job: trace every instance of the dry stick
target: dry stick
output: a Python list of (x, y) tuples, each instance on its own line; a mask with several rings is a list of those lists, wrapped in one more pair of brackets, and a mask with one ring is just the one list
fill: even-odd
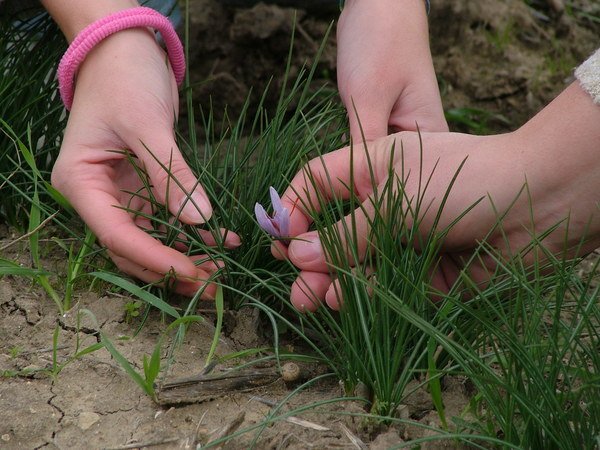
[(101, 450), (124, 450), (135, 449), (144, 447), (148, 447), (162, 445), (177, 442), (182, 438), (170, 438), (165, 440), (159, 441), (154, 441), (141, 443), (134, 443), (121, 446), (117, 447), (112, 447), (104, 448)]
[(368, 446), (357, 436), (351, 432), (349, 428), (344, 424), (340, 422), (340, 424), (339, 424), (343, 431), (354, 446), (359, 450), (368, 450)]
[(313, 51), (317, 51), (319, 47), (319, 46), (312, 38), (300, 23), (296, 23), (295, 25), (297, 30), (299, 33), (307, 42), (312, 48)]
[(0, 189), (2, 189), (10, 180), (17, 172), (16, 170), (9, 175), (5, 179), (3, 183), (1, 184), (0, 185)]
[(276, 450), (279, 450), (284, 449), (287, 443), (290, 439), (292, 437), (296, 437), (291, 433), (289, 433), (284, 436), (284, 437), (280, 442), (277, 447)]
[(63, 350), (68, 348), (70, 346), (66, 345), (60, 345), (56, 347), (50, 347), (42, 349), (30, 350), (23, 351), (19, 353), (19, 356), (23, 355), (24, 356), (37, 353), (46, 353), (51, 352), (55, 350)]
[(16, 239), (8, 243), (1, 247), (0, 246), (0, 251), (3, 251), (22, 240), (26, 239), (38, 231), (46, 225), (51, 220), (58, 215), (59, 211), (56, 212), (49, 216), (36, 227), (32, 230), (23, 235)]
[[(328, 428), (319, 424), (302, 419), (295, 416), (287, 416), (284, 420), (289, 423), (290, 423), (306, 428), (312, 429), (316, 431), (330, 431), (330, 428)], [(250, 399), (264, 404), (268, 406), (275, 407), (277, 404), (277, 402), (271, 400), (256, 396), (252, 396)]]
[(319, 424), (302, 419), (295, 416), (289, 416), (284, 419), (286, 422), (294, 424), (299, 426), (317, 431), (330, 431), (330, 428), (320, 425)]
[(233, 371), (210, 376), (202, 375), (197, 375), (166, 382), (157, 389), (157, 402), (161, 405), (170, 405), (208, 401), (233, 392), (244, 392), (252, 389), (270, 384), (278, 380), (280, 376), (277, 370), (273, 368)]
[[(231, 434), (233, 434), (245, 420), (245, 411), (240, 411), (232, 421), (216, 431), (212, 434), (207, 444), (207, 446), (216, 441), (220, 439), (225, 438)], [(217, 448), (221, 448), (227, 441), (223, 441), (222, 443), (218, 444)]]

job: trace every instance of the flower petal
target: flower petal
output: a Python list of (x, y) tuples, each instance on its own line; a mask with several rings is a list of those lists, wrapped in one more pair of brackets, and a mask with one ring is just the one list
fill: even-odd
[(258, 223), (261, 228), (272, 236), (279, 237), (280, 234), (278, 229), (274, 226), (273, 220), (266, 212), (264, 208), (261, 204), (257, 203), (255, 205), (255, 215)]
[(287, 208), (281, 208), (278, 212), (275, 220), (279, 229), (279, 233), (280, 237), (284, 237), (285, 238), (289, 237), (290, 231), (289, 233), (290, 223), (290, 215)]
[(274, 212), (274, 217), (276, 217), (278, 212), (283, 208), (280, 196), (279, 195), (276, 190), (272, 187), (270, 187), (269, 190), (271, 200)]

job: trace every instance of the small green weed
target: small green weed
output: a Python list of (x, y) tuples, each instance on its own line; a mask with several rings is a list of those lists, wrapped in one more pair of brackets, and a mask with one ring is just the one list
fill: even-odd
[[(0, 136), (0, 183), (3, 195), (0, 201), (0, 219), (20, 229), (25, 229), (28, 222), (28, 198), (32, 199), (34, 186), (31, 182), (31, 170), (28, 166), (33, 160), (41, 175), (39, 180), (48, 180), (51, 166), (57, 154), (57, 144), (60, 140), (66, 121), (63, 108), (58, 98), (55, 74), (56, 64), (67, 45), (56, 26), (47, 14), (39, 14), (24, 20), (0, 14), (0, 65), (2, 72), (0, 79), (0, 116), (2, 123)], [(17, 152), (8, 151), (17, 140), (36, 144), (30, 147), (32, 159), (27, 161)], [(43, 203), (55, 202), (48, 189), (38, 192)]]
[(19, 356), (23, 350), (22, 348), (18, 346), (13, 346), (15, 347), (10, 348), (9, 352), (10, 358), (14, 359), (15, 358)]
[(513, 21), (511, 19), (499, 29), (486, 29), (485, 35), (489, 43), (494, 46), (497, 50), (501, 52), (505, 51), (512, 42), (514, 42), (517, 30)]
[(140, 316), (143, 305), (143, 302), (139, 300), (132, 300), (125, 303), (124, 307), (125, 311), (125, 322), (130, 324), (137, 318)]
[(462, 108), (454, 108), (445, 110), (445, 117), (449, 125), (455, 129), (456, 131), (479, 135), (483, 135), (490, 134), (492, 124), (500, 124), (506, 126), (510, 126), (510, 122), (507, 118), (500, 114), (476, 108), (470, 108), (464, 107)]

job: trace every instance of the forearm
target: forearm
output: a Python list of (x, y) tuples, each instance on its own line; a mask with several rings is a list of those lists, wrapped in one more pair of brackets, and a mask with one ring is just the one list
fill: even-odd
[[(422, 64), (432, 64), (429, 46), (429, 30), (423, 0), (348, 0), (340, 16), (337, 30), (338, 46), (338, 63), (344, 63), (344, 57), (357, 64), (375, 64), (372, 69), (383, 74), (395, 74), (401, 69), (402, 73), (412, 70), (422, 72)], [(373, 55), (382, 57), (373, 59)]]
[(524, 156), (526, 165), (533, 171), (561, 174), (555, 178), (571, 177), (578, 178), (593, 170), (598, 184), (600, 184), (600, 105), (594, 104), (591, 97), (580, 87), (579, 82), (575, 81), (553, 101), (521, 128), (518, 133), (524, 135), (524, 142), (531, 142), (531, 148), (525, 149), (529, 154)]
[(121, 10), (139, 6), (139, 3), (135, 0), (103, 0), (99, 1), (93, 0), (40, 0), (43, 5), (57, 23), (68, 41), (71, 42), (79, 32), (89, 24), (110, 14)]

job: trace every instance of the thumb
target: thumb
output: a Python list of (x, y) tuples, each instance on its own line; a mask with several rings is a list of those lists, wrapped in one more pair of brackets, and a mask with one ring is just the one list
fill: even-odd
[(151, 136), (146, 142), (139, 141), (130, 147), (138, 157), (146, 170), (154, 188), (153, 193), (158, 201), (168, 206), (169, 211), (174, 215), (179, 217), (183, 222), (191, 224), (199, 224), (208, 221), (212, 214), (212, 207), (204, 189), (185, 161), (172, 135), (165, 132), (166, 136)]
[(290, 242), (288, 249), (288, 255), (291, 262), (299, 268), (306, 271), (327, 273), (332, 263), (338, 265), (339, 261), (332, 261), (331, 255), (335, 255), (335, 259), (344, 259), (352, 266), (363, 260), (368, 250), (368, 238), (370, 218), (374, 216), (373, 200), (369, 198), (355, 211), (327, 229), (326, 233), (335, 233), (328, 236), (319, 235), (318, 231), (311, 231), (298, 236)]
[(392, 132), (409, 131), (448, 132), (449, 128), (445, 117), (440, 95), (435, 79), (435, 75), (432, 74), (433, 80), (428, 83), (421, 82), (419, 86), (413, 86), (404, 90), (401, 96), (394, 106), (390, 115), (389, 122), (389, 126)]
[(373, 140), (388, 135), (388, 126), (391, 110), (391, 105), (387, 105), (383, 102), (369, 101), (370, 100), (363, 101), (361, 97), (353, 97), (350, 102), (346, 102), (346, 107), (348, 114), (351, 138), (354, 143)]

